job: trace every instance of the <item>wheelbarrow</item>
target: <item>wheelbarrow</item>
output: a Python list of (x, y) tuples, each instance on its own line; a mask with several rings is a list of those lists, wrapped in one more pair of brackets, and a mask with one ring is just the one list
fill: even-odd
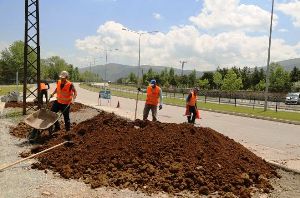
[(30, 142), (34, 142), (36, 138), (40, 135), (40, 131), (42, 130), (49, 129), (50, 135), (52, 132), (52, 125), (54, 125), (60, 118), (63, 114), (65, 110), (69, 107), (71, 103), (60, 113), (57, 113), (53, 112), (47, 108), (42, 108), (35, 112), (27, 116), (24, 120), (25, 123), (33, 128), (32, 132), (29, 134), (28, 138)]
[(35, 129), (41, 130), (50, 128), (57, 120), (61, 117), (62, 113), (59, 115), (57, 113), (53, 112), (48, 109), (44, 108), (42, 108), (37, 111), (31, 114), (25, 118), (24, 122)]

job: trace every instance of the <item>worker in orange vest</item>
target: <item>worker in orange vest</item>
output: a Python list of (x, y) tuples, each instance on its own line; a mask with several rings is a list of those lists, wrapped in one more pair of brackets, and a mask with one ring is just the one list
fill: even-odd
[(197, 113), (197, 99), (198, 99), (197, 95), (199, 91), (199, 90), (196, 86), (189, 94), (186, 100), (186, 102), (188, 114), (187, 116), (188, 122), (189, 123), (195, 124), (195, 121)]
[[(157, 107), (159, 103), (159, 110), (163, 109), (162, 108), (162, 91), (160, 87), (156, 85), (156, 79), (155, 81), (154, 79), (150, 81), (150, 85), (147, 88), (146, 92), (147, 96), (146, 97), (146, 101), (143, 113), (143, 120), (147, 120), (149, 113), (150, 109), (152, 113), (152, 121), (156, 121), (157, 119)], [(141, 91), (141, 88), (138, 88), (138, 91)]]
[(43, 96), (45, 96), (46, 100), (46, 104), (48, 104), (48, 89), (50, 89), (50, 87), (48, 83), (49, 82), (44, 81), (41, 81), (40, 84), (40, 95), (42, 103), (43, 103)]
[[(68, 80), (69, 75), (67, 71), (62, 71), (60, 74), (60, 80), (57, 81), (57, 85), (55, 90), (51, 95), (52, 98), (55, 93), (57, 94), (57, 99), (53, 104), (51, 110), (52, 111), (57, 113), (57, 112), (61, 111), (63, 115), (65, 124), (65, 129), (66, 131), (70, 131), (70, 119), (69, 115), (70, 111), (70, 104), (73, 103), (77, 95), (77, 92), (73, 84), (73, 83)], [(60, 126), (58, 120), (55, 124), (55, 127), (53, 132), (60, 130)]]

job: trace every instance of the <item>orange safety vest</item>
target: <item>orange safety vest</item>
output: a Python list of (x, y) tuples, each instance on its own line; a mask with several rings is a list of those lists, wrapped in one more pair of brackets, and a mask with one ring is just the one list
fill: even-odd
[(44, 83), (40, 83), (40, 90), (46, 90), (47, 88), (46, 89), (46, 84)]
[(57, 99), (58, 103), (65, 104), (70, 104), (72, 100), (72, 96), (73, 90), (70, 90), (70, 88), (72, 84), (70, 81), (66, 81), (66, 82), (63, 88), (61, 90), (61, 80), (58, 80), (57, 83), (57, 89), (56, 87), (57, 91), (56, 90), (57, 94)]
[(191, 94), (192, 94), (189, 100), (188, 105), (191, 106), (195, 106), (197, 101), (197, 94), (196, 96), (192, 90)]
[(157, 106), (158, 104), (160, 92), (160, 87), (158, 86), (157, 85), (154, 89), (152, 86), (148, 86), (147, 89), (147, 91), (146, 104), (153, 105)]

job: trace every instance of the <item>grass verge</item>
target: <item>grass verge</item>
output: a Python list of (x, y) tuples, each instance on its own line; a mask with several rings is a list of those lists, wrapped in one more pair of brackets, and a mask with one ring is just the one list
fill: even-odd
[[(15, 85), (0, 85), (0, 96), (8, 94), (10, 92), (15, 91), (17, 90), (17, 86)], [(18, 88), (19, 91), (22, 91), (22, 85), (19, 85)]]

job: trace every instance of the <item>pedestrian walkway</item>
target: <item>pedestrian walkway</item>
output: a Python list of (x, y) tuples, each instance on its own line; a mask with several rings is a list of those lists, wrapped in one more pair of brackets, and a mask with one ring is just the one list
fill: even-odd
[[(206, 111), (201, 111), (201, 119), (196, 121), (196, 126), (209, 127), (238, 142), (259, 156), (269, 161), (283, 165), (289, 168), (300, 170), (300, 126), (296, 125), (271, 121), (237, 116)], [(111, 100), (111, 104), (99, 106), (98, 103), (98, 93), (89, 91), (81, 88), (75, 83), (78, 94), (77, 101), (87, 105), (125, 117), (132, 120), (134, 119), (135, 105), (135, 100), (126, 98), (117, 97), (113, 96)], [(162, 122), (177, 123), (181, 123), (186, 122), (186, 118), (184, 114), (186, 108), (168, 105), (163, 105), (163, 109), (158, 112), (158, 120)], [(145, 101), (139, 101), (137, 111), (137, 119), (141, 119)], [(120, 107), (116, 108), (118, 103), (119, 101)], [(151, 119), (151, 115), (149, 115), (149, 119)], [(103, 104), (108, 104), (104, 102)]]

